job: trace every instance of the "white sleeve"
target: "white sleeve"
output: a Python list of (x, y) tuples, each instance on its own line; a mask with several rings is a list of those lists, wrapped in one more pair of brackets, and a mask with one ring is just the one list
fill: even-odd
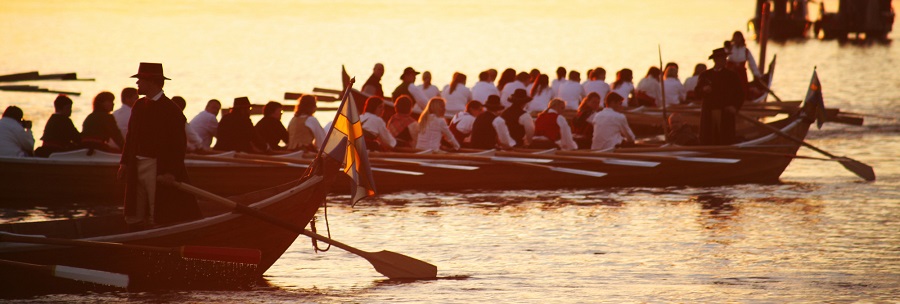
[(531, 142), (535, 132), (535, 127), (534, 122), (531, 118), (530, 114), (526, 112), (522, 114), (519, 118), (518, 122), (523, 126), (525, 131), (525, 135), (523, 140), (527, 143)]
[(314, 136), (314, 143), (317, 148), (321, 148), (326, 134), (323, 128), (315, 117), (310, 116), (306, 119), (305, 124), (312, 132)]
[(752, 54), (749, 50), (745, 48), (746, 52), (746, 56), (747, 64), (749, 65), (750, 69), (754, 76), (759, 77), (761, 77), (761, 74), (758, 68), (755, 60)]
[(200, 138), (187, 121), (185, 124), (185, 132), (187, 140), (187, 147), (188, 151), (193, 151), (202, 148), (202, 141)]
[(634, 141), (636, 137), (630, 128), (626, 118), (623, 114), (620, 118), (619, 127), (620, 125), (620, 131), (622, 135), (625, 139), (630, 141)]
[(507, 126), (506, 125), (505, 121), (502, 117), (498, 117), (493, 120), (492, 124), (495, 129), (497, 133), (498, 141), (503, 147), (510, 148), (516, 145), (515, 139), (512, 139)]
[(444, 120), (437, 119), (439, 120), (434, 120), (434, 123), (438, 125), (440, 129), (441, 134), (442, 134), (444, 139), (445, 139), (453, 145), (454, 149), (459, 149), (460, 145), (457, 141), (455, 137), (450, 130), (449, 127)]
[(426, 105), (427, 105), (428, 99), (425, 95), (424, 92), (415, 85), (412, 83), (409, 84), (408, 89), (413, 98), (415, 102), (415, 103), (419, 105), (421, 109), (425, 109)]
[(386, 123), (385, 125), (384, 122), (380, 122), (382, 123), (378, 123), (378, 134), (380, 139), (386, 144), (392, 148), (396, 146), (396, 140), (390, 132), (386, 127)]
[(571, 129), (566, 120), (562, 115), (557, 115), (557, 124), (560, 129), (560, 139), (558, 144), (562, 150), (573, 150), (577, 149), (577, 145), (574, 141), (573, 136)]

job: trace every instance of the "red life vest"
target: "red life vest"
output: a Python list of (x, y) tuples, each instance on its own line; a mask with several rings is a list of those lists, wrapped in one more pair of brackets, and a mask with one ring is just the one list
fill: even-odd
[(535, 136), (543, 136), (549, 138), (553, 143), (560, 139), (561, 135), (559, 126), (557, 123), (558, 113), (550, 112), (541, 112), (535, 121)]

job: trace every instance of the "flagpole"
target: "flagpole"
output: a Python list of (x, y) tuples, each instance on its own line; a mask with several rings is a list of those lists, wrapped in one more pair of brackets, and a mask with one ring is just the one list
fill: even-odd
[[(664, 80), (665, 70), (661, 70), (659, 78), (660, 86), (661, 90), (662, 108), (663, 123), (664, 139), (668, 134), (668, 126), (667, 103), (666, 101)], [(658, 43), (658, 52), (659, 56), (660, 68), (663, 69), (663, 63), (661, 55), (661, 47)]]
[[(352, 86), (355, 82), (355, 76), (349, 80), (347, 85), (344, 89), (342, 96), (342, 101), (336, 112), (336, 113), (332, 121), (332, 125), (336, 121), (341, 114), (343, 110), (347, 105), (347, 102), (349, 98)], [(319, 144), (319, 150), (315, 159), (318, 159), (324, 152), (325, 143), (320, 143), (322, 144), (316, 143)], [(333, 125), (327, 132), (324, 142), (327, 142), (331, 135), (334, 129), (335, 129)], [(343, 65), (341, 69), (344, 69)]]

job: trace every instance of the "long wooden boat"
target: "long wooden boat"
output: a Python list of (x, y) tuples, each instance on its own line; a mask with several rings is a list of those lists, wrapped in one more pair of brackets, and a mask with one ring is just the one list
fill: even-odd
[[(127, 244), (166, 247), (176, 247), (186, 245), (226, 247), (256, 249), (262, 252), (261, 261), (255, 269), (250, 269), (257, 279), (277, 260), (294, 241), (298, 234), (252, 217), (219, 209), (204, 208), (205, 217), (197, 220), (144, 230), (129, 232), (122, 216), (89, 217), (76, 219), (4, 224), (0, 225), (0, 231), (18, 234), (41, 235), (48, 237), (122, 243)], [(207, 282), (212, 276), (204, 272), (210, 269), (188, 269), (173, 267), (151, 255), (134, 250), (118, 250), (0, 242), (0, 259), (44, 265), (62, 265), (125, 274), (131, 277), (130, 289), (216, 289), (222, 287), (221, 282)], [(303, 226), (311, 220), (329, 192), (339, 170), (335, 167), (288, 183), (232, 197), (235, 201), (283, 220)], [(35, 273), (4, 269), (0, 274), (0, 296), (103, 289), (103, 287), (51, 277)]]
[[(120, 204), (123, 197), (122, 187), (117, 184), (116, 175), (119, 164), (120, 155), (98, 151), (78, 150), (74, 151), (54, 154), (49, 158), (22, 158), (0, 157), (0, 166), (3, 176), (3, 181), (0, 185), (0, 205), (7, 207), (15, 206), (54, 205), (63, 203), (106, 204)], [(269, 164), (227, 163), (198, 160), (185, 160), (191, 182), (198, 187), (220, 195), (232, 195), (250, 192), (285, 183), (300, 178), (305, 170), (304, 166), (288, 166)]]

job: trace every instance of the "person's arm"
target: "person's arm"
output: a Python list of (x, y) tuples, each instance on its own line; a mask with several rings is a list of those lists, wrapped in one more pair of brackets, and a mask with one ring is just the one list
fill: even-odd
[(440, 132), (445, 140), (449, 142), (453, 146), (454, 150), (458, 150), (460, 147), (460, 145), (450, 130), (449, 127), (444, 120), (440, 119), (439, 120), (435, 120), (434, 124), (435, 124), (440, 128)]
[(416, 104), (420, 106), (421, 109), (425, 109), (427, 105), (428, 99), (422, 91), (422, 90), (412, 83), (410, 83), (408, 87), (408, 89), (414, 100)]
[(619, 120), (620, 132), (626, 141), (633, 142), (634, 142), (636, 137), (632, 131), (629, 126), (626, 118), (624, 114), (620, 116)]
[(746, 54), (746, 59), (751, 71), (755, 78), (761, 78), (761, 74), (758, 68), (755, 60), (752, 54), (749, 50), (749, 49), (745, 48)]
[(566, 120), (562, 115), (558, 115), (556, 122), (560, 129), (560, 136), (559, 145), (562, 150), (573, 150), (577, 149), (577, 145), (574, 141), (573, 136), (571, 129)]
[(319, 123), (317, 119), (311, 116), (306, 120), (305, 124), (313, 133), (315, 139), (314, 143), (317, 148), (321, 148), (324, 143), (323, 142), (326, 134), (323, 128)]
[(535, 132), (535, 127), (534, 122), (531, 118), (530, 114), (526, 112), (519, 117), (518, 121), (524, 128), (525, 134), (523, 138), (524, 144), (526, 146), (530, 145)]
[(516, 141), (512, 138), (507, 127), (504, 118), (498, 117), (493, 120), (492, 124), (497, 134), (497, 138), (498, 142), (503, 149), (510, 149), (516, 145)]
[(386, 125), (382, 122), (378, 124), (377, 129), (378, 127), (378, 135), (382, 142), (392, 148), (396, 146), (396, 140), (389, 130), (387, 129)]

